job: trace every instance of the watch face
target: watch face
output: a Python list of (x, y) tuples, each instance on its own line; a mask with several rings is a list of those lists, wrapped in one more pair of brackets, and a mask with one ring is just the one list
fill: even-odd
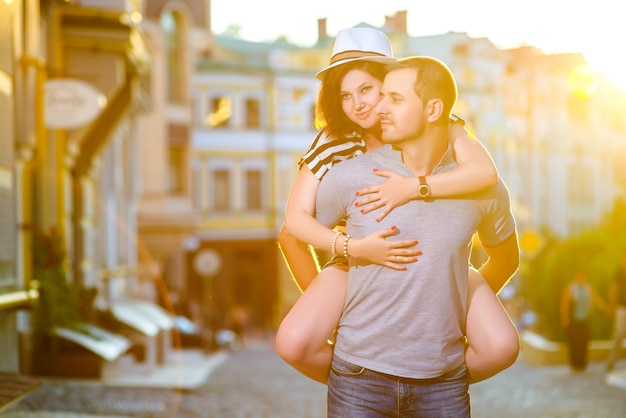
[(428, 185), (424, 184), (422, 185), (420, 185), (418, 189), (418, 195), (421, 197), (428, 197), (430, 194), (430, 188)]

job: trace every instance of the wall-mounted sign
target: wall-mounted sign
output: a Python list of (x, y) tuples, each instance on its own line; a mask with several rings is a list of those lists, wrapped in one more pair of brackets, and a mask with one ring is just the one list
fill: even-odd
[(77, 79), (63, 78), (47, 80), (45, 84), (45, 124), (48, 129), (72, 129), (80, 127), (94, 120), (106, 105), (107, 100), (105, 95), (88, 83)]

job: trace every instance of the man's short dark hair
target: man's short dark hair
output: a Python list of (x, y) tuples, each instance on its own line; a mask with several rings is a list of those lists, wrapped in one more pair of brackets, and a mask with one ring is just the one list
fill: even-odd
[[(448, 66), (444, 63), (436, 58), (425, 56), (411, 56), (396, 61), (387, 65), (387, 70), (391, 71), (403, 69), (412, 69), (416, 71), (416, 81), (414, 85), (414, 90), (416, 94), (424, 104), (433, 99), (438, 98), (444, 103), (444, 115), (449, 119), (458, 97), (458, 91), (454, 76)], [(446, 118), (445, 123), (449, 123)]]

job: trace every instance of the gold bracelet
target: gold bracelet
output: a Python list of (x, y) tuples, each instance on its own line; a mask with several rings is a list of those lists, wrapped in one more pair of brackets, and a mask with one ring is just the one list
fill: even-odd
[(343, 254), (346, 259), (349, 258), (348, 249), (348, 242), (351, 237), (352, 239), (352, 236), (350, 235), (346, 235), (344, 239), (343, 250)]
[(336, 242), (340, 234), (341, 236), (342, 232), (343, 231), (337, 231), (332, 241), (331, 250), (332, 257), (334, 257), (337, 255), (336, 248)]

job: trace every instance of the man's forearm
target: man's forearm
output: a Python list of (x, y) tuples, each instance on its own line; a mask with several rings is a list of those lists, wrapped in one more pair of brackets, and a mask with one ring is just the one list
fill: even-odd
[(489, 260), (478, 270), (494, 292), (494, 293), (498, 294), (511, 278), (518, 268), (514, 267), (512, 262), (510, 263), (503, 263), (489, 262), (494, 260)]
[(496, 294), (502, 289), (515, 273), (519, 267), (520, 257), (517, 233), (515, 233), (500, 245), (496, 247), (485, 247), (485, 250), (489, 257), (486, 263), (480, 267), (479, 271)]

